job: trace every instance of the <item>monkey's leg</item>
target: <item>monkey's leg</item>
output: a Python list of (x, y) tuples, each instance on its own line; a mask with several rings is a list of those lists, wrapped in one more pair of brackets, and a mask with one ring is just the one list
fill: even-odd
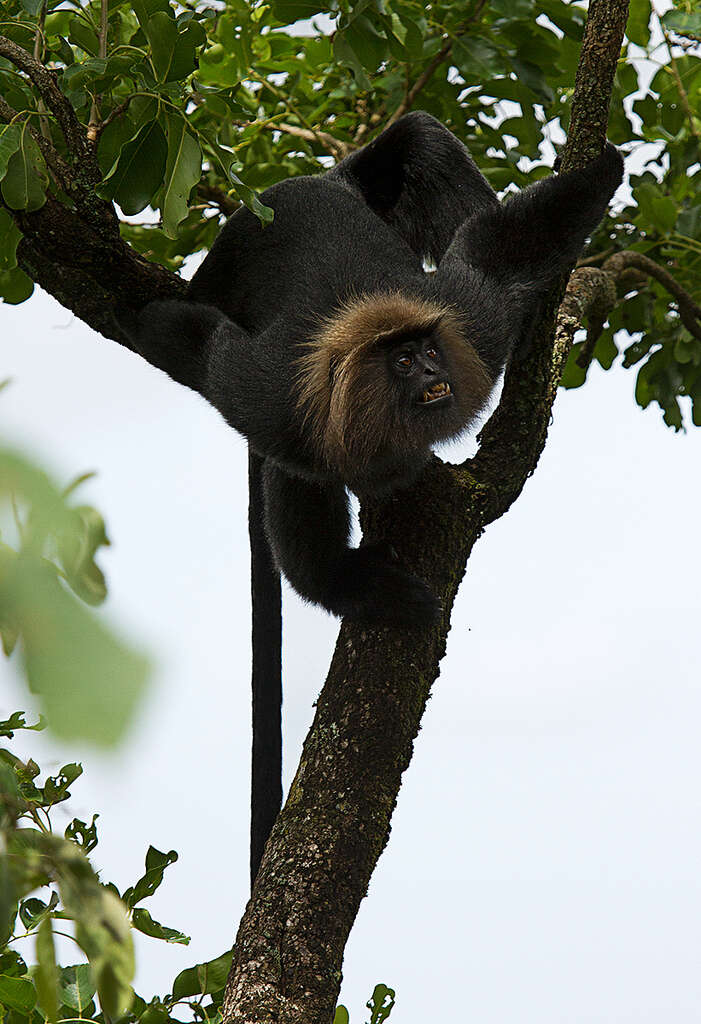
[(457, 232), (431, 284), (440, 297), (452, 303), (464, 316), (466, 333), (495, 378), (518, 339), (525, 340), (545, 298), (561, 274), (570, 269), (584, 244), (604, 216), (609, 201), (621, 181), (623, 161), (614, 146), (607, 144), (602, 153), (586, 167), (543, 179), (499, 205), (481, 211), (466, 221)]
[(153, 365), (163, 370), (176, 381), (202, 393), (206, 377), (210, 339), (221, 323), (229, 323), (220, 311), (208, 306), (180, 300), (152, 301), (136, 314), (124, 319), (123, 323), (132, 338), (135, 350)]
[(175, 380), (198, 392), (222, 414), (229, 424), (249, 439), (253, 448), (265, 451), (285, 427), (286, 408), (283, 399), (289, 388), (287, 376), (281, 373), (264, 339), (252, 337), (242, 328), (213, 307), (190, 301), (152, 301), (126, 324), (136, 350), (153, 365), (165, 371)]
[(340, 483), (311, 482), (289, 475), (267, 461), (264, 470), (266, 529), (276, 561), (290, 583), (301, 596), (323, 607), (335, 615), (376, 625), (385, 624), (416, 626), (434, 622), (440, 610), (439, 603), (424, 583), (398, 566), (384, 546), (365, 545), (355, 550), (348, 547), (350, 524), (346, 490)]

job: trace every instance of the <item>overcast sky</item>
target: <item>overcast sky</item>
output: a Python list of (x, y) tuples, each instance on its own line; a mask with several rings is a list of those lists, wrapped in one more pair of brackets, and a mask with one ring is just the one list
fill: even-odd
[[(545, 455), (519, 501), (477, 544), (454, 610), (447, 652), (400, 796), (390, 842), (378, 865), (347, 948), (342, 995), (354, 1024), (367, 1020), (364, 1003), (378, 980), (397, 988), (393, 1024), (472, 1020), (480, 1024), (699, 1023), (701, 1011), (700, 937), (701, 893), (699, 622), (699, 530), (701, 433), (672, 434), (655, 408), (642, 413), (634, 404), (632, 372), (594, 370), (585, 389), (559, 395)], [(80, 493), (104, 512), (114, 546), (101, 555), (111, 592), (103, 615), (157, 659), (156, 679), (127, 744), (113, 757), (29, 734), (16, 747), (49, 767), (80, 758), (87, 775), (74, 785), (68, 812), (57, 807), (56, 820), (101, 812), (97, 864), (123, 889), (139, 876), (148, 844), (181, 853), (149, 907), (154, 917), (193, 936), (190, 948), (139, 940), (138, 991), (165, 993), (177, 970), (219, 954), (230, 944), (247, 897), (249, 749), (249, 621), (244, 444), (203, 401), (88, 329), (41, 292), (26, 305), (0, 308), (1, 376), (15, 379), (0, 398), (0, 436), (44, 461), (61, 483), (90, 468), (100, 472)], [(287, 780), (294, 769), (335, 640), (336, 622), (285, 594), (285, 748)], [(27, 706), (28, 699), (5, 660), (0, 663), (2, 711)]]

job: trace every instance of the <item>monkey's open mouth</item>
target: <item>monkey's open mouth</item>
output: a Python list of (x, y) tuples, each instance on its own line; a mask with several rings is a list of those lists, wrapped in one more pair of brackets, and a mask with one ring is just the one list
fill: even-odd
[(451, 396), (451, 389), (448, 382), (441, 382), (433, 386), (428, 390), (424, 391), (421, 401), (422, 404), (432, 403)]

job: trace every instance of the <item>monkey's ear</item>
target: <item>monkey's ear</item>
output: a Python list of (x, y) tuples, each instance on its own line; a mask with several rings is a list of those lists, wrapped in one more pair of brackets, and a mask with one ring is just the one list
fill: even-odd
[(495, 194), (470, 157), (464, 145), (447, 129), (428, 113), (416, 111), (401, 117), (373, 141), (348, 157), (328, 173), (328, 177), (345, 185), (361, 196), (374, 212), (394, 228), (418, 255), (440, 261), (459, 226), (475, 213), (495, 206), (498, 202)]

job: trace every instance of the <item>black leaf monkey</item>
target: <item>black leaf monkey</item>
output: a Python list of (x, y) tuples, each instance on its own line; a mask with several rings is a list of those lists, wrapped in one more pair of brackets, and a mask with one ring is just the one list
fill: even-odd
[[(418, 476), (434, 444), (463, 432), (487, 403), (494, 384), (516, 344), (528, 334), (540, 304), (598, 224), (622, 176), (622, 158), (611, 144), (586, 168), (542, 180), (501, 204), (461, 143), (430, 114), (409, 113), (326, 174), (285, 180), (265, 192), (262, 200), (276, 211), (272, 225), (265, 227), (245, 208), (232, 215), (189, 286), (186, 301), (159, 301), (146, 306), (131, 329), (136, 349), (149, 361), (205, 397), (247, 439), (253, 456), (261, 460), (265, 532), (276, 563), (300, 595), (336, 614), (372, 624), (418, 625), (434, 620), (439, 606), (424, 582), (407, 573), (382, 547), (349, 548), (348, 488), (360, 496), (378, 496), (408, 485)], [(254, 873), (267, 833), (264, 829), (251, 860)], [(425, 256), (436, 262), (435, 273), (424, 272)]]

